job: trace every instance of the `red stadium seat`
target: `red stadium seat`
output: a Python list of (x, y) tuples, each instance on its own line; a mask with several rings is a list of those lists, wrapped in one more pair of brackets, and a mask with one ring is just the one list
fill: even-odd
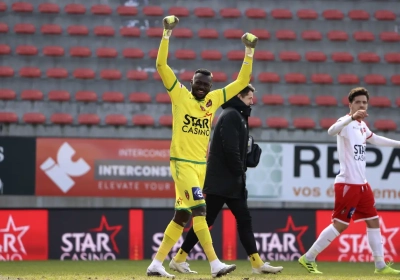
[(143, 58), (144, 56), (144, 51), (138, 48), (124, 48), (122, 52), (123, 57), (128, 58)]
[(310, 52), (307, 52), (305, 55), (306, 60), (310, 62), (325, 62), (327, 58), (325, 54), (325, 53), (318, 51), (314, 51)]
[(135, 103), (150, 103), (151, 101), (151, 95), (146, 92), (132, 92), (134, 93), (130, 93), (129, 97), (129, 101)]
[(96, 51), (96, 53), (97, 57), (108, 58), (114, 58), (118, 56), (118, 51), (114, 48), (109, 48), (105, 47), (103, 48), (98, 48)]
[(68, 14), (85, 14), (86, 12), (86, 8), (83, 4), (73, 3), (69, 3), (71, 4), (67, 4), (64, 8), (64, 11)]
[(154, 74), (152, 75), (154, 80), (161, 81), (162, 81), (160, 74), (156, 71), (152, 73)]
[(32, 112), (28, 113), (25, 113), (23, 116), (23, 120), (25, 123), (34, 124), (41, 124), (45, 123), (46, 119), (45, 115), (41, 113), (37, 112)]
[(174, 15), (178, 17), (188, 17), (190, 13), (189, 12), (188, 8), (180, 6), (173, 6), (168, 9), (168, 14), (170, 15)]
[(335, 52), (331, 54), (331, 57), (334, 62), (353, 62), (354, 58), (351, 53), (345, 52)]
[(127, 124), (127, 119), (124, 115), (120, 114), (110, 114), (105, 117), (105, 123), (108, 125), (118, 126), (122, 126)]
[(1, 90), (0, 88), (0, 100), (14, 100), (16, 98), (16, 94), (14, 90), (2, 88)]
[(105, 102), (110, 102), (117, 103), (124, 102), (124, 97), (123, 93), (119, 92), (109, 91), (111, 92), (104, 92), (102, 96), (102, 101)]
[(344, 17), (344, 13), (339, 10), (333, 9), (329, 9), (331, 10), (326, 10), (322, 12), (323, 17), (327, 20), (342, 20)]
[(289, 96), (288, 100), (290, 105), (301, 106), (309, 106), (311, 103), (310, 97), (306, 95), (302, 95), (300, 94), (298, 95), (293, 95)]
[(268, 105), (283, 105), (284, 103), (284, 99), (281, 95), (277, 94), (267, 94), (269, 95), (264, 95), (262, 96), (262, 100), (263, 104)]
[(289, 61), (293, 62), (294, 61), (300, 61), (301, 59), (301, 55), (298, 53), (294, 51), (281, 51), (279, 54), (279, 58), (283, 61)]
[(397, 107), (400, 107), (400, 98), (399, 96), (396, 100), (396, 103)]
[(100, 77), (105, 80), (119, 80), (123, 77), (122, 76), (121, 72), (117, 69), (104, 69), (100, 71)]
[(253, 29), (249, 32), (251, 33), (256, 36), (257, 36), (259, 40), (268, 40), (270, 38), (270, 34), (268, 30), (262, 29)]
[(50, 119), (51, 123), (56, 124), (62, 125), (71, 124), (73, 123), (73, 119), (72, 115), (71, 115), (67, 113), (55, 113), (51, 115)]
[(95, 15), (108, 15), (112, 14), (112, 8), (110, 6), (103, 4), (96, 4), (91, 7), (91, 13)]
[(0, 66), (0, 77), (10, 77), (14, 76), (14, 72), (13, 68), (12, 68), (8, 66)]
[(299, 19), (310, 20), (316, 19), (318, 18), (318, 14), (315, 10), (309, 9), (300, 9), (302, 10), (298, 10), (296, 14)]
[(316, 30), (305, 30), (307, 31), (303, 31), (301, 35), (304, 40), (313, 41), (320, 41), (322, 38), (322, 33)]
[(181, 72), (179, 76), (179, 79), (182, 81), (189, 81), (193, 78), (194, 72), (195, 71), (183, 71), (185, 72)]
[(96, 114), (80, 114), (78, 117), (78, 123), (84, 125), (96, 125), (100, 123), (100, 117)]
[(244, 58), (245, 53), (244, 52), (243, 50), (230, 50), (229, 52), (228, 50), (227, 56), (228, 60), (241, 60), (241, 62)]
[(175, 56), (177, 59), (188, 60), (192, 60), (196, 59), (196, 52), (192, 50), (186, 49), (179, 49), (175, 51)]
[(370, 106), (383, 108), (387, 107), (391, 107), (391, 101), (388, 97), (382, 96), (371, 96), (369, 100), (369, 104)]
[(121, 27), (120, 30), (120, 35), (124, 37), (140, 37), (141, 33), (140, 29), (136, 27)]
[(243, 30), (239, 29), (225, 29), (223, 33), (224, 37), (228, 39), (239, 39), (243, 36), (244, 32)]
[(256, 117), (251, 117), (251, 115), (248, 119), (248, 124), (250, 128), (257, 128), (262, 127), (262, 122), (260, 118)]
[(147, 16), (155, 16), (159, 17), (163, 16), (164, 12), (162, 7), (160, 6), (144, 6), (142, 12), (143, 10), (143, 14)]
[(201, 56), (203, 60), (220, 60), (222, 59), (222, 55), (220, 51), (218, 50), (204, 50), (201, 52)]
[(30, 89), (28, 90), (23, 90), (21, 93), (21, 100), (36, 101), (44, 100), (43, 99), (43, 93), (39, 90)]
[(133, 125), (138, 126), (154, 126), (155, 121), (154, 120), (153, 116), (149, 115), (141, 114), (137, 114), (139, 115), (135, 115), (132, 117), (132, 121)]
[(3, 12), (7, 10), (7, 4), (3, 2), (0, 2), (0, 12)]
[(163, 28), (159, 27), (151, 27), (146, 30), (146, 33), (149, 38), (150, 37), (155, 37), (160, 38), (162, 36), (163, 32)]
[(14, 25), (14, 32), (18, 34), (34, 34), (36, 31), (36, 29), (34, 25), (29, 23), (19, 23)]
[(246, 17), (254, 19), (262, 19), (266, 18), (267, 14), (265, 11), (265, 10), (258, 8), (247, 8), (245, 12)]
[(45, 24), (41, 26), (41, 33), (45, 35), (58, 35), (62, 34), (62, 27), (60, 25), (56, 24)]
[(271, 61), (275, 60), (275, 57), (273, 53), (269, 51), (261, 50), (257, 50), (259, 51), (255, 52), (254, 57), (255, 60), (267, 61)]
[(131, 80), (135, 80), (140, 81), (149, 79), (148, 78), (148, 73), (144, 71), (134, 70), (129, 70), (126, 75), (127, 79)]
[(369, 20), (370, 16), (370, 15), (367, 11), (363, 10), (352, 10), (348, 12), (348, 14), (349, 18), (353, 20)]
[(373, 85), (385, 85), (386, 83), (386, 78), (383, 76), (379, 74), (369, 74), (365, 76), (364, 77), (364, 81), (366, 84)]
[(14, 12), (25, 13), (32, 13), (33, 11), (33, 5), (31, 3), (27, 2), (14, 2), (11, 7)]
[(348, 85), (353, 84), (359, 84), (360, 81), (357, 75), (355, 74), (341, 74), (338, 76), (338, 80), (339, 84), (344, 84)]
[(278, 83), (280, 82), (280, 78), (278, 74), (277, 73), (269, 72), (260, 72), (258, 76), (258, 80), (263, 83)]
[(400, 85), (400, 75), (393, 75), (392, 74), (391, 79), (392, 84), (396, 85)]
[(292, 19), (292, 12), (288, 9), (273, 9), (271, 12), (271, 16), (275, 19)]
[(62, 90), (53, 90), (48, 93), (48, 99), (51, 101), (70, 101), (70, 93), (68, 91)]
[(67, 33), (72, 36), (85, 36), (89, 34), (89, 28), (83, 25), (69, 25), (67, 29)]
[(77, 91), (75, 95), (75, 100), (85, 102), (96, 102), (98, 99), (97, 94), (95, 92), (91, 91)]
[(77, 79), (94, 79), (95, 77), (95, 73), (92, 69), (86, 68), (78, 68), (73, 71), (73, 76)]
[(330, 74), (320, 73), (318, 74), (312, 74), (311, 79), (312, 82), (316, 84), (331, 84), (333, 83), (333, 79)]
[(69, 77), (68, 76), (68, 71), (64, 68), (50, 68), (46, 70), (46, 76), (49, 78), (58, 78), (60, 79)]
[[(150, 49), (148, 53), (150, 58), (152, 58), (156, 59), (158, 54), (158, 49)], [(168, 58), (170, 54), (168, 52)]]
[(325, 129), (329, 129), (335, 122), (336, 124), (337, 119), (335, 118), (322, 118), (319, 123), (321, 128)]
[(7, 24), (5, 23), (0, 22), (0, 33), (8, 33), (9, 28)]
[(326, 95), (315, 96), (315, 101), (318, 106), (337, 106), (337, 101), (335, 97), (334, 96)]
[(219, 36), (218, 31), (216, 29), (208, 28), (201, 28), (203, 29), (199, 29), (198, 33), (198, 37), (204, 39), (217, 39)]
[(400, 40), (400, 35), (396, 32), (392, 31), (388, 31), (386, 32), (382, 32), (380, 33), (380, 37), (381, 41), (386, 42), (399, 42)]
[(365, 42), (374, 41), (375, 39), (375, 37), (373, 33), (368, 31), (355, 31), (353, 34), (353, 38), (357, 41), (361, 42)]
[(194, 12), (195, 16), (202, 18), (213, 18), (215, 15), (215, 13), (213, 9), (208, 7), (198, 7), (194, 9)]
[(5, 44), (0, 44), (0, 55), (4, 55), (11, 54), (11, 50), (10, 46), (9, 46)]
[(162, 115), (159, 119), (159, 124), (162, 126), (171, 127), (172, 125), (173, 120), (171, 115)]
[(221, 8), (219, 12), (222, 18), (237, 18), (241, 17), (241, 13), (239, 9), (235, 8)]
[(298, 129), (314, 129), (316, 125), (314, 120), (310, 118), (306, 117), (298, 117), (293, 119), (293, 126)]
[(78, 46), (74, 47), (71, 47), (69, 51), (70, 55), (70, 56), (75, 57), (88, 57), (92, 55), (91, 50), (87, 47)]
[(289, 74), (285, 74), (284, 78), (285, 78), (286, 83), (306, 83), (306, 78), (304, 74), (300, 73), (287, 73)]
[(268, 119), (267, 117), (266, 123), (268, 127), (273, 128), (279, 129), (284, 128), (288, 128), (289, 124), (288, 120), (284, 117), (269, 117)]
[(296, 33), (292, 30), (277, 30), (275, 34), (276, 38), (279, 40), (296, 40)]
[(388, 21), (392, 21), (396, 19), (396, 15), (393, 11), (387, 10), (379, 10), (375, 12), (374, 17), (378, 20)]
[(94, 34), (97, 36), (102, 36), (111, 37), (115, 35), (115, 31), (113, 27), (111, 26), (98, 26), (94, 27)]
[(169, 104), (171, 103), (171, 99), (168, 94), (169, 93), (159, 93), (157, 94), (155, 99), (157, 103), (165, 103)]
[(391, 119), (379, 119), (374, 122), (374, 126), (377, 130), (384, 131), (395, 131), (397, 130), (397, 126), (395, 122)]
[(369, 63), (376, 63), (380, 62), (380, 57), (376, 53), (370, 52), (363, 52), (358, 54), (358, 59), (360, 62)]
[(55, 3), (41, 3), (39, 6), (39, 11), (40, 13), (51, 14), (57, 14), (61, 11), (60, 10), (59, 6)]
[(385, 61), (388, 63), (400, 63), (400, 53), (386, 53), (384, 56)]
[(327, 36), (330, 41), (347, 41), (348, 39), (348, 34), (344, 31), (336, 30), (332, 30), (328, 32)]
[(21, 77), (30, 78), (37, 78), (41, 77), (41, 70), (37, 67), (23, 67), (19, 70), (19, 74)]
[(117, 12), (120, 16), (133, 16), (137, 15), (138, 11), (136, 7), (132, 6), (121, 6), (123, 5), (119, 6), (118, 5)]
[(213, 78), (213, 82), (226, 82), (227, 80), (227, 74), (225, 72), (219, 71), (214, 71), (213, 73), (212, 71)]
[(193, 33), (191, 29), (187, 28), (175, 28), (172, 34), (174, 37), (179, 38), (191, 38), (193, 37)]
[(0, 112), (0, 123), (17, 123), (18, 121), (18, 117), (16, 113), (12, 112)]

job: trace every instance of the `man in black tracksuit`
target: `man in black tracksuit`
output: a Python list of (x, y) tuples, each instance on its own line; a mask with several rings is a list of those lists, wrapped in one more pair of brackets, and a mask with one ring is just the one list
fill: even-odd
[[(264, 263), (257, 252), (257, 249), (252, 228), (252, 220), (247, 204), (246, 171), (248, 166), (248, 152), (250, 143), (248, 121), (251, 111), (251, 106), (253, 102), (254, 87), (250, 84), (237, 95), (222, 105), (223, 111), (219, 117), (214, 131), (207, 163), (206, 177), (204, 184), (203, 193), (207, 195), (205, 197), (207, 208), (206, 220), (209, 226), (212, 226), (221, 209), (226, 202), (236, 219), (240, 240), (246, 251), (251, 262), (253, 273), (259, 274), (264, 273), (275, 273), (279, 272), (284, 268), (270, 266), (269, 263)], [(198, 241), (192, 227), (188, 233), (183, 244), (177, 254), (171, 261), (173, 267), (179, 269), (173, 269), (183, 273), (197, 273), (190, 269), (186, 259), (188, 254)], [(261, 151), (259, 148), (257, 163), (251, 167), (255, 167), (258, 163)], [(250, 152), (249, 156), (254, 156)]]

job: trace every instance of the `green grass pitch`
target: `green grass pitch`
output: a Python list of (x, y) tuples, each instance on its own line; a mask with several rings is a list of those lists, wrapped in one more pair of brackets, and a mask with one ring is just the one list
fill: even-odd
[[(151, 260), (139, 261), (134, 261), (120, 260), (118, 261), (98, 261), (94, 262), (76, 261), (38, 261), (4, 262), (0, 262), (0, 280), (6, 279), (9, 280), (16, 279), (20, 280), (31, 279), (47, 280), (52, 279), (66, 279), (71, 280), (75, 279), (96, 280), (106, 279), (111, 280), (117, 279), (126, 280), (159, 279), (158, 277), (146, 277), (146, 270)], [(318, 268), (325, 274), (318, 276), (310, 274), (296, 262), (273, 262), (272, 265), (281, 265), (285, 268), (282, 273), (275, 275), (270, 274), (266, 275), (252, 275), (249, 261), (228, 261), (225, 263), (236, 263), (237, 269), (232, 273), (219, 279), (245, 280), (260, 279), (323, 279), (331, 280), (340, 279), (352, 280), (377, 279), (389, 278), (390, 279), (400, 279), (400, 275), (391, 275), (387, 276), (374, 274), (374, 263), (348, 263), (326, 262), (319, 262)], [(175, 273), (177, 279), (212, 279), (208, 262), (204, 261), (190, 261), (190, 268), (199, 272), (199, 274), (191, 275), (186, 275)], [(168, 272), (172, 273), (168, 267), (169, 261), (165, 261), (164, 264)], [(400, 265), (394, 265), (394, 268), (399, 268)]]

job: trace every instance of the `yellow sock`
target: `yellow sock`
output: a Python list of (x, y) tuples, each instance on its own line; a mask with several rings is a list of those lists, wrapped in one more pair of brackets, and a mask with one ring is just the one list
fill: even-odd
[(249, 256), (251, 264), (253, 268), (258, 268), (265, 264), (264, 263), (260, 257), (258, 253), (255, 253)]
[(211, 235), (206, 221), (205, 216), (195, 216), (197, 217), (193, 217), (193, 228), (198, 238), (201, 245), (202, 246), (207, 257), (209, 262), (211, 262), (217, 259), (219, 259), (218, 258), (213, 247)]
[(155, 257), (156, 260), (163, 262), (166, 257), (172, 248), (179, 239), (183, 232), (183, 227), (179, 225), (173, 221), (171, 221), (167, 227), (164, 233), (164, 237), (161, 244)]
[(181, 249), (179, 249), (179, 251), (177, 253), (174, 258), (175, 262), (179, 263), (184, 262), (185, 262), (188, 255), (186, 252)]

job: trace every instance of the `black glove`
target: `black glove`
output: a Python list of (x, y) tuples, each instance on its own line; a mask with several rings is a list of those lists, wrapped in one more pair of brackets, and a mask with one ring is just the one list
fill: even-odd
[(254, 140), (252, 136), (249, 136), (249, 140), (246, 163), (247, 167), (255, 167), (258, 165), (262, 151), (262, 150), (258, 145), (254, 143)]

